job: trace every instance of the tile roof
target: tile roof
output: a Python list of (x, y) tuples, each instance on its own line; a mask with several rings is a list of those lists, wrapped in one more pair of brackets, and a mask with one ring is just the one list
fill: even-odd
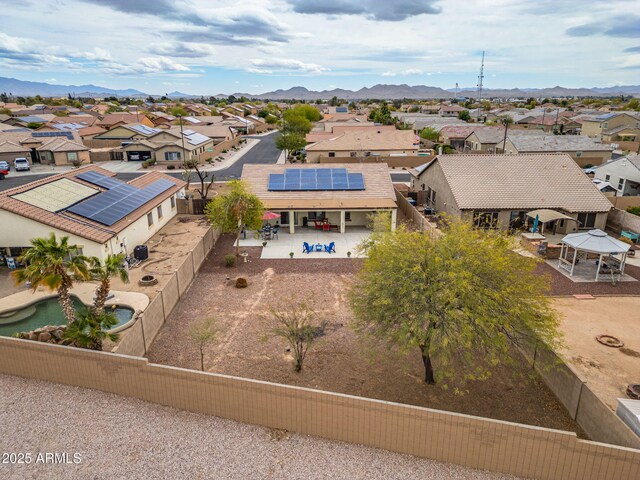
[[(476, 129), (472, 132), (477, 138), (480, 143), (487, 144), (496, 144), (504, 139), (504, 127), (488, 127)], [(468, 138), (472, 134), (469, 134)]]
[(601, 143), (597, 143), (592, 139), (586, 136), (574, 135), (512, 135), (508, 134), (508, 138), (512, 143), (519, 153), (534, 152), (553, 152), (576, 151), (613, 151), (612, 147)]
[(370, 131), (360, 131), (346, 132), (336, 137), (321, 141), (307, 147), (306, 151), (349, 151), (353, 150), (357, 151), (398, 150), (418, 150), (418, 144), (416, 140), (416, 135), (410, 130), (374, 130)]
[(152, 172), (144, 174), (126, 183), (141, 189), (158, 179), (165, 179), (174, 183), (175, 187), (170, 188), (114, 224), (108, 227), (80, 216), (65, 211), (57, 212), (51, 212), (23, 202), (11, 196), (65, 178), (84, 185), (94, 186), (76, 178), (77, 174), (89, 171), (93, 171), (111, 177), (115, 177), (115, 173), (93, 165), (89, 165), (79, 169), (75, 169), (41, 179), (24, 185), (0, 192), (0, 209), (2, 209), (38, 222), (98, 243), (104, 243), (116, 235), (156, 206), (184, 187), (187, 184), (183, 181), (160, 172)]
[[(387, 164), (381, 163), (377, 164), (336, 164), (272, 165), (244, 164), (241, 179), (249, 184), (253, 193), (261, 199), (266, 209), (275, 209), (284, 210), (291, 209), (310, 210), (333, 209), (363, 209), (396, 208), (395, 195)], [(269, 174), (276, 173), (281, 173), (290, 168), (298, 169), (317, 168), (346, 168), (349, 173), (363, 173), (365, 191), (268, 191)]]
[(30, 149), (19, 144), (14, 142), (9, 141), (0, 142), (0, 153), (19, 153), (30, 152)]
[(444, 155), (436, 157), (425, 170), (429, 169), (434, 163), (439, 163), (459, 208), (463, 210), (478, 209), (516, 209), (531, 210), (540, 208), (559, 209), (569, 212), (608, 212), (612, 207), (611, 203), (597, 188), (568, 154), (558, 153), (543, 154), (495, 155)]
[(71, 152), (82, 151), (87, 151), (90, 149), (82, 144), (68, 140), (69, 139), (58, 137), (54, 137), (44, 142), (41, 146), (40, 146), (35, 149), (38, 151)]

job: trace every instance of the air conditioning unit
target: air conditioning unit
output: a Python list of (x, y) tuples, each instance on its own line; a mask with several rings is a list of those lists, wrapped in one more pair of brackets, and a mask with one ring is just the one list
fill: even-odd
[(618, 404), (616, 412), (617, 416), (639, 436), (640, 436), (640, 400), (635, 400), (622, 398), (618, 398)]

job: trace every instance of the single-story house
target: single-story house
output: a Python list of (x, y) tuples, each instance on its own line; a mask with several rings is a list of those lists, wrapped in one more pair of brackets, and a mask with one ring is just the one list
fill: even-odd
[(392, 156), (417, 155), (419, 148), (419, 139), (411, 130), (392, 130), (374, 129), (370, 131), (358, 131), (346, 132), (338, 136), (317, 142), (306, 147), (307, 157), (307, 162), (318, 164), (320, 157), (338, 158), (345, 157)]
[(445, 117), (457, 117), (459, 113), (465, 110), (469, 110), (464, 108), (454, 104), (455, 105), (442, 105), (439, 110), (439, 112), (440, 116)]
[(491, 128), (485, 128), (473, 130), (464, 140), (464, 151), (472, 153), (495, 153), (496, 149), (496, 145), (504, 139), (505, 131), (504, 127), (495, 127)]
[(103, 259), (109, 254), (132, 253), (135, 246), (143, 244), (177, 214), (176, 197), (179, 193), (184, 193), (185, 181), (157, 172), (151, 172), (140, 176), (126, 183), (115, 178), (115, 173), (91, 165), (46, 177), (27, 184), (0, 192), (0, 223), (11, 227), (0, 230), (0, 248), (9, 256), (19, 256), (23, 249), (30, 246), (30, 239), (47, 236), (53, 232), (58, 237), (69, 236), (71, 243), (79, 246), (82, 254)]
[(90, 163), (90, 159), (89, 148), (82, 144), (63, 137), (53, 137), (46, 141), (40, 146), (36, 148), (41, 163), (52, 165), (77, 165)]
[(4, 160), (12, 164), (16, 158), (24, 157), (32, 163), (63, 165), (72, 165), (76, 159), (84, 163), (88, 163), (88, 149), (83, 144), (77, 131), (36, 131), (28, 129), (18, 129), (6, 131), (0, 131), (0, 160)]
[(296, 228), (314, 228), (314, 223), (326, 218), (339, 231), (343, 233), (350, 227), (364, 227), (369, 223), (368, 216), (371, 212), (390, 211), (392, 228), (395, 228), (397, 212), (396, 198), (387, 164), (336, 164), (317, 165), (280, 165), (276, 164), (264, 165), (244, 164), (241, 179), (249, 185), (251, 191), (260, 198), (266, 209), (280, 214), (280, 225), (288, 227), (291, 234), (295, 233)]
[(424, 166), (417, 169), (413, 175), (412, 189), (418, 192), (418, 200), (440, 213), (467, 219), (482, 228), (510, 228), (522, 222), (527, 212), (539, 209), (553, 210), (566, 217), (547, 225), (546, 230), (553, 230), (559, 233), (567, 233), (582, 229), (605, 228), (607, 215), (613, 206), (578, 166), (569, 155), (560, 153), (542, 154), (496, 155), (481, 154), (441, 155)]
[(154, 127), (153, 123), (146, 115), (138, 113), (130, 113), (115, 113), (107, 114), (101, 119), (95, 122), (95, 125), (104, 128), (108, 130), (119, 124), (140, 124), (149, 127)]
[[(541, 153), (567, 153), (573, 158), (576, 163), (582, 167), (599, 165), (611, 159), (613, 148), (609, 145), (598, 143), (587, 137), (576, 135), (520, 135), (508, 134), (506, 142), (506, 151), (508, 154)], [(504, 152), (504, 141), (500, 141), (496, 146), (496, 153), (500, 153)]]

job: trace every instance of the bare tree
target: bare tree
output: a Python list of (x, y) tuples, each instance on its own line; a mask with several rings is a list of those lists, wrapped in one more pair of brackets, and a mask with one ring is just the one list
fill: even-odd
[(308, 350), (316, 337), (322, 334), (324, 327), (324, 323), (316, 326), (316, 314), (305, 304), (301, 303), (297, 304), (291, 301), (286, 305), (284, 310), (271, 309), (269, 315), (274, 325), (271, 331), (272, 336), (284, 339), (288, 344), (292, 352), (294, 359), (294, 370), (299, 373), (302, 370), (304, 361)]
[[(207, 171), (201, 170), (200, 166), (197, 160), (193, 160), (185, 163), (185, 168), (189, 168), (189, 174), (191, 169), (193, 169), (198, 177), (200, 182), (200, 188), (196, 188), (202, 199), (205, 200), (208, 198), (208, 194), (210, 189), (212, 185), (215, 180), (215, 175), (212, 173)], [(210, 178), (209, 182), (206, 181)]]
[(215, 322), (213, 318), (207, 318), (196, 323), (191, 326), (188, 333), (190, 338), (199, 348), (200, 356), (201, 370), (204, 371), (204, 349), (210, 342), (214, 340), (218, 332)]

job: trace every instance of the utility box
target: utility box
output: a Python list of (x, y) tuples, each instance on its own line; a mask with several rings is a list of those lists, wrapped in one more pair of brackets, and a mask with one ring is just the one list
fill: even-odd
[(134, 248), (133, 254), (135, 259), (142, 261), (147, 260), (149, 255), (148, 253), (148, 249), (146, 245), (139, 245)]

